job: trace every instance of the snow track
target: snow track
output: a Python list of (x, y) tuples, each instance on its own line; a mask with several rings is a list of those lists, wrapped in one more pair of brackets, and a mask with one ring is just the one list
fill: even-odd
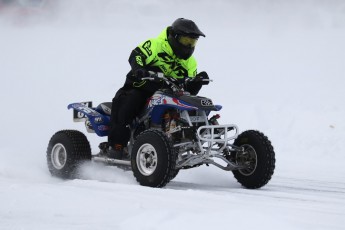
[[(1, 107), (0, 170), (0, 230), (72, 230), (79, 229), (124, 230), (237, 229), (274, 230), (345, 230), (345, 110), (344, 105), (345, 61), (345, 2), (341, 0), (285, 1), (281, 0), (197, 0), (148, 1), (132, 0), (101, 1), (91, 0), (60, 0), (46, 4), (39, 9), (17, 9), (0, 6), (0, 103)], [(276, 169), (271, 181), (263, 188), (256, 190), (244, 189), (237, 183), (232, 174), (213, 167), (201, 167), (183, 171), (162, 190), (139, 186), (131, 172), (95, 164), (83, 167), (83, 179), (64, 181), (50, 177), (46, 162), (46, 151), (49, 140), (56, 131), (64, 129), (75, 129), (86, 133), (94, 155), (99, 143), (106, 140), (87, 133), (82, 123), (72, 123), (72, 113), (65, 108), (69, 103), (91, 100), (96, 104), (112, 99), (117, 89), (122, 86), (129, 67), (127, 60), (131, 50), (146, 38), (155, 37), (178, 17), (193, 19), (207, 36), (199, 39), (195, 52), (199, 71), (206, 71), (214, 81), (199, 92), (222, 106), (220, 124), (237, 124), (241, 131), (253, 129), (264, 132), (273, 144), (276, 155)]]
[[(345, 208), (345, 185), (332, 182), (281, 177), (276, 177), (271, 183), (262, 189), (256, 190), (250, 190), (241, 188), (234, 183), (229, 186), (223, 185), (206, 185), (190, 182), (172, 181), (165, 189), (155, 189), (140, 186), (131, 182), (125, 183), (106, 182), (91, 180), (80, 180), (64, 181), (55, 179), (32, 182), (0, 178), (0, 201), (2, 205), (0, 212), (0, 229), (62, 229), (110, 229), (114, 228), (127, 229), (139, 228), (144, 229), (159, 229), (158, 226), (170, 229), (183, 225), (199, 229), (207, 229), (212, 226), (219, 227), (228, 225), (247, 228), (254, 227), (261, 229), (267, 228), (292, 229), (343, 229)], [(123, 176), (124, 172), (117, 172), (117, 176)]]

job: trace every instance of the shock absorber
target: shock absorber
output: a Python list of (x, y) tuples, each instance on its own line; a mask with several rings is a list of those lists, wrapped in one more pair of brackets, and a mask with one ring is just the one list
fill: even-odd
[(165, 132), (169, 132), (170, 128), (170, 116), (169, 112), (166, 112), (163, 117), (164, 119), (164, 121), (163, 128)]

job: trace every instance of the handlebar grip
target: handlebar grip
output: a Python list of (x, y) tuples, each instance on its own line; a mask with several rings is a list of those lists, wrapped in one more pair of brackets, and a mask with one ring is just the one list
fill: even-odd
[(151, 80), (152, 81), (156, 79), (153, 77), (144, 77), (140, 79), (143, 80)]
[(160, 72), (148, 71), (150, 75), (150, 77), (145, 77), (140, 79), (144, 80), (148, 80), (153, 81), (158, 80), (159, 82), (159, 80), (164, 78), (164, 74)]
[(193, 78), (187, 78), (185, 81), (186, 83), (191, 82), (213, 82), (213, 80), (211, 79), (205, 79), (197, 77)]
[(155, 77), (162, 78), (164, 77), (164, 74), (161, 72), (148, 71), (151, 77)]

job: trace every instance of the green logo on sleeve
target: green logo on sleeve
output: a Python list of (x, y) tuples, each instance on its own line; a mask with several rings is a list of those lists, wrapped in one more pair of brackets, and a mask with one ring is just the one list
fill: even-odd
[(151, 56), (152, 55), (151, 46), (151, 41), (149, 40), (145, 42), (142, 47), (143, 47), (143, 49), (147, 52), (148, 56)]
[(137, 65), (138, 63), (140, 66), (144, 66), (143, 65), (142, 57), (139, 55), (137, 55), (136, 58)]

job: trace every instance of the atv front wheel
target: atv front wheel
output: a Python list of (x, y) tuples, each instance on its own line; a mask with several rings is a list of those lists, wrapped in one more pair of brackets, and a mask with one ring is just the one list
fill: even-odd
[(239, 135), (236, 139), (234, 145), (242, 148), (242, 151), (233, 152), (231, 156), (235, 161), (238, 165), (244, 166), (244, 168), (239, 170), (233, 171), (234, 176), (241, 185), (245, 187), (250, 189), (254, 189), (259, 188), (267, 184), (271, 178), (274, 172), (275, 166), (275, 153), (273, 147), (267, 137), (263, 133), (253, 130), (248, 130)]
[(59, 131), (53, 135), (49, 142), (47, 150), (47, 162), (49, 170), (52, 176), (53, 176), (65, 179), (71, 179), (77, 177), (78, 168), (83, 162), (91, 160), (91, 150), (89, 142), (84, 134), (76, 130), (63, 130)]
[(171, 142), (165, 133), (157, 130), (151, 130), (143, 131), (137, 138), (133, 146), (131, 157), (131, 163), (133, 172), (135, 177), (140, 184), (144, 186), (155, 187), (164, 187), (177, 173), (175, 168), (176, 164), (176, 157), (177, 155), (173, 147)]

